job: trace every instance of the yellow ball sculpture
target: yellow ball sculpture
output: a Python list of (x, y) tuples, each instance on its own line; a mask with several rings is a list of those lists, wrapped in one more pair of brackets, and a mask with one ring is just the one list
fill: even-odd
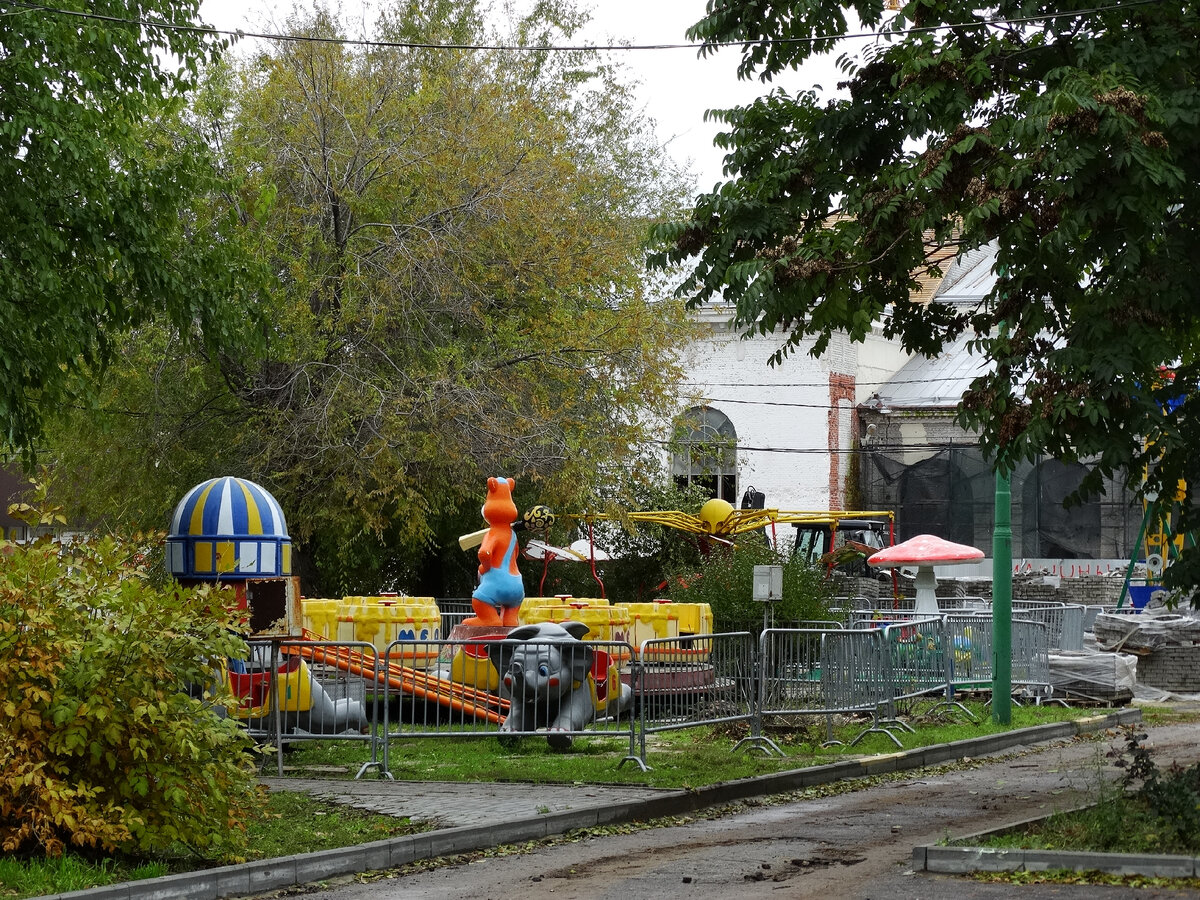
[(702, 527), (707, 534), (720, 534), (723, 527), (735, 509), (729, 502), (718, 498), (714, 498), (705, 502), (699, 513)]

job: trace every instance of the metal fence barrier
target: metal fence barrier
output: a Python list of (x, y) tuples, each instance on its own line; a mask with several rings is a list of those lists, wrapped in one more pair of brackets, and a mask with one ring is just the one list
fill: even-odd
[(947, 700), (954, 702), (954, 693), (968, 690), (991, 689), (993, 678), (993, 619), (990, 613), (952, 613), (944, 617), (947, 675)]
[(1012, 666), (1011, 684), (1014, 688), (1023, 687), (1033, 698), (1037, 704), (1050, 698), (1053, 690), (1050, 678), (1049, 655), (1051, 646), (1050, 627), (1043, 621), (1032, 621), (1024, 618), (1024, 610), (1021, 619), (1013, 619), (1011, 632)]
[(803, 715), (821, 715), (826, 721), (826, 744), (836, 743), (833, 733), (833, 715), (867, 713), (873, 715), (873, 724), (850, 743), (855, 743), (867, 733), (879, 730), (878, 719), (881, 708), (891, 703), (891, 687), (881, 632), (877, 629), (831, 629), (768, 629), (760, 638), (760, 671), (758, 705), (752, 736), (759, 741), (770, 742), (763, 732), (767, 719)]
[[(377, 740), (368, 718), (366, 698), (377, 682), (373, 645), (360, 642), (343, 643), (310, 641), (250, 640), (248, 658), (241, 671), (229, 671), (229, 684), (240, 705), (230, 712), (245, 726), (251, 736), (275, 748), (277, 774), (283, 774), (283, 753), (286, 745), (297, 742), (323, 740), (354, 740), (370, 742), (373, 763), (377, 758)], [(355, 656), (361, 662), (352, 670), (337, 665), (338, 656)]]
[[(556, 746), (567, 747), (575, 736), (600, 734), (619, 735), (628, 739), (628, 759), (644, 766), (644, 760), (637, 755), (631, 665), (635, 654), (629, 643), (614, 641), (511, 640), (503, 637), (479, 638), (472, 640), (396, 641), (389, 645), (380, 663), (384, 703), (383, 730), (384, 734), (383, 771), (388, 773), (391, 740), (445, 736), (515, 738), (540, 735)], [(415, 645), (425, 648), (413, 658)]]
[(936, 692), (946, 692), (949, 685), (946, 649), (949, 643), (943, 617), (926, 617), (884, 626), (882, 630), (888, 657), (888, 671), (892, 684), (893, 700), (910, 699)]
[(1061, 648), (1064, 626), (1065, 604), (1049, 601), (1029, 601), (1013, 600), (1011, 606), (1013, 616), (1028, 620), (1041, 622), (1045, 624), (1047, 629), (1047, 636), (1052, 648)]
[(475, 615), (470, 598), (456, 598), (452, 599), (440, 599), (436, 601), (440, 613), (441, 623), (440, 636), (444, 639), (449, 639), (452, 634), (454, 627), (460, 624), (469, 617)]
[[(290, 742), (339, 739), (370, 742), (371, 757), (355, 777), (373, 768), (388, 778), (391, 741), (424, 737), (544, 737), (562, 747), (578, 736), (618, 736), (629, 744), (626, 760), (646, 768), (647, 736), (675, 729), (735, 722), (749, 722), (751, 735), (736, 744), (785, 755), (764, 732), (767, 721), (792, 716), (824, 716), (827, 743), (834, 743), (833, 716), (870, 714), (872, 722), (849, 743), (853, 745), (870, 733), (883, 733), (901, 747), (895, 728), (909, 728), (896, 717), (896, 701), (944, 692), (944, 702), (965, 709), (954, 698), (957, 691), (992, 687), (993, 623), (990, 614), (962, 612), (902, 620), (891, 609), (892, 621), (875, 620), (854, 629), (827, 622), (822, 627), (765, 629), (759, 637), (740, 632), (647, 640), (636, 648), (623, 641), (515, 641), (496, 635), (467, 640), (396, 640), (381, 651), (367, 642), (254, 640), (246, 670), (228, 675), (242, 706), (234, 712), (254, 736), (275, 746), (278, 773), (283, 774), (283, 747)], [(1041, 702), (1052, 695), (1049, 672), (1050, 630), (1046, 623), (1025, 618), (1012, 622), (1012, 686)]]
[(688, 636), (645, 640), (637, 649), (632, 669), (635, 703), (637, 707), (640, 760), (645, 764), (647, 735), (686, 727), (752, 721), (755, 710), (755, 678), (756, 666), (754, 637), (748, 632), (730, 632), (710, 635)]
[(1086, 606), (1078, 604), (1065, 604), (1063, 610), (1062, 629), (1058, 649), (1065, 651), (1082, 651), (1085, 628)]

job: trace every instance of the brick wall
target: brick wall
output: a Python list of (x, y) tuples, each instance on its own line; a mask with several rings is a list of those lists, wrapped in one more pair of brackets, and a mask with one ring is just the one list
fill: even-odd
[(1200, 693), (1200, 646), (1174, 646), (1161, 648), (1149, 654), (1139, 656), (1137, 666), (1137, 682), (1164, 690), (1180, 693)]

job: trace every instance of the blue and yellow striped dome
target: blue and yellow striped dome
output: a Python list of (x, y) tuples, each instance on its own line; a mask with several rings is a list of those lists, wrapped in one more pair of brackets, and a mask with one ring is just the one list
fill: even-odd
[(228, 476), (209, 480), (192, 488), (176, 506), (167, 539), (167, 568), (173, 575), (183, 578), (223, 578), (279, 577), (291, 575), (291, 543), (282, 509), (273, 496), (260, 486), (248, 480)]

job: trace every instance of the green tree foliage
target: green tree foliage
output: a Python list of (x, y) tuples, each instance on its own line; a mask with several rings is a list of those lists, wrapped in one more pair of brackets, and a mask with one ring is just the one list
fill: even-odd
[[(457, 535), (476, 529), (488, 475), (516, 476), (520, 508), (545, 501), (561, 511), (582, 507), (600, 473), (621, 470), (670, 404), (679, 370), (673, 352), (688, 335), (681, 303), (652, 301), (642, 266), (648, 222), (679, 209), (681, 180), (663, 169), (649, 123), (639, 116), (621, 74), (591, 55), (361, 47), (337, 42), (349, 33), (335, 14), (319, 6), (294, 11), (282, 28), (294, 36), (327, 39), (278, 42), (229, 67), (214, 70), (194, 114), (236, 188), (224, 201), (243, 211), (248, 236), (279, 280), (270, 303), (271, 344), (262, 358), (182, 356), (169, 329), (131, 342), (102, 427), (133, 440), (124, 446), (87, 424), (60, 436), (57, 445), (100, 480), (80, 485), (96, 515), (161, 515), (198, 477), (232, 472), (261, 481), (279, 498), (306, 560), (306, 593), (415, 589), (421, 569), (462, 574), (459, 590), (469, 591), (474, 564), (457, 549)], [(392, 43), (495, 44), (498, 40), (473, 0), (397, 2), (384, 8), (370, 36)], [(539, 2), (530, 17), (514, 22), (504, 42), (565, 42), (582, 20), (569, 5)], [(165, 480), (155, 464), (171, 471), (175, 489), (120, 511), (97, 490), (122, 498)], [(133, 437), (139, 419), (147, 437)], [(453, 560), (433, 555), (446, 546)]]
[[(598, 485), (596, 510), (608, 518), (591, 520), (561, 516), (545, 538), (551, 545), (586, 540), (610, 557), (596, 563), (596, 573), (603, 583), (606, 597), (615, 602), (648, 602), (666, 593), (663, 585), (670, 572), (680, 570), (695, 571), (700, 564), (702, 538), (671, 527), (627, 519), (627, 512), (654, 510), (698, 510), (710, 495), (698, 487), (680, 489), (667, 476), (648, 459), (639, 468), (654, 475), (644, 483), (631, 485), (615, 477)], [(599, 589), (590, 561), (558, 560), (545, 564), (531, 560), (520, 563), (528, 596), (568, 594), (578, 597), (598, 597)], [(521, 534), (523, 544), (537, 535)]]
[[(691, 32), (704, 42), (745, 41), (740, 73), (772, 81), (815, 55), (842, 47), (847, 33), (876, 28), (882, 37), (839, 62), (845, 77), (834, 100), (776, 89), (745, 108), (719, 112), (731, 180), (699, 198), (689, 218), (658, 230), (659, 261), (689, 261), (694, 270), (682, 290), (699, 302), (720, 294), (735, 305), (741, 329), (790, 333), (789, 351), (805, 345), (820, 354), (836, 330), (861, 340), (877, 320), (911, 352), (934, 355), (956, 336), (971, 337), (993, 366), (964, 396), (960, 414), (1003, 468), (1041, 452), (1066, 460), (1089, 457), (1099, 460), (1084, 489), (1098, 489), (1102, 476), (1124, 472), (1135, 485), (1152, 465), (1146, 488), (1172, 497), (1178, 479), (1187, 478), (1184, 527), (1197, 525), (1193, 493), (1200, 480), (1196, 339), (1200, 284), (1193, 274), (1200, 210), (1200, 12), (1194, 2), (1089, 4), (1002, 1), (982, 6), (958, 0), (911, 0), (893, 12), (880, 0), (836, 4), (803, 0), (765, 5), (747, 0), (721, 0)], [(988, 246), (997, 246), (999, 282), (987, 302), (972, 310), (910, 300), (915, 274), (937, 271), (937, 258)], [(1194, 559), (1171, 569), (1175, 581), (1200, 582), (1200, 567)], [(1160, 379), (1159, 366), (1174, 367), (1173, 384)]]
[[(741, 535), (734, 547), (713, 546), (703, 558), (699, 567), (676, 567), (670, 574), (665, 595), (674, 602), (707, 603), (712, 608), (715, 631), (760, 631), (766, 614), (776, 626), (793, 626), (798, 623), (830, 620), (831, 586), (821, 571), (798, 556), (778, 553), (759, 535)], [(764, 602), (753, 600), (753, 568), (758, 565), (777, 565), (783, 567), (783, 595), (781, 600), (771, 602), (769, 609), (764, 609)]]
[(216, 212), (197, 216), (190, 203), (196, 195), (211, 189), (212, 169), (207, 148), (170, 124), (215, 46), (201, 33), (147, 24), (194, 25), (199, 0), (114, 1), (60, 4), (58, 9), (0, 7), (0, 217), (0, 451), (18, 449), (31, 459), (45, 422), (65, 403), (87, 397), (95, 375), (111, 361), (126, 330), (159, 315), (184, 336), (202, 338), (204, 348), (227, 346), (238, 335), (255, 282), (246, 260), (220, 235), (229, 218)]
[[(0, 540), (0, 773), (0, 850), (58, 856), (67, 848), (136, 854), (178, 851), (180, 845), (213, 857), (238, 846), (246, 817), (259, 803), (250, 741), (232, 719), (218, 717), (211, 700), (190, 697), (187, 690), (214, 680), (210, 660), (246, 654), (228, 594), (205, 587), (193, 590), (157, 584), (141, 558), (144, 547), (158, 536), (128, 542), (108, 536), (62, 544), (48, 535), (24, 546)], [(66, 520), (40, 501), (12, 511), (35, 526), (55, 526)]]

